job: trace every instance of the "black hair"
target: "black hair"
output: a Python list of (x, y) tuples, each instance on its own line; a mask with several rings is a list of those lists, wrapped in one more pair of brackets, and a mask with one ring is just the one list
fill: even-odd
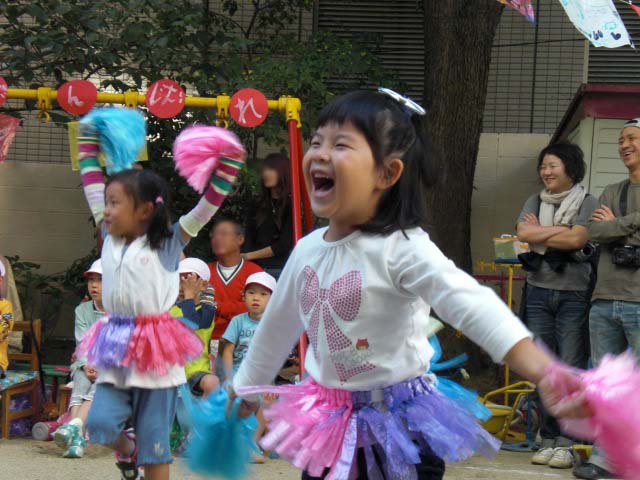
[(245, 235), (245, 227), (240, 221), (235, 218), (226, 216), (222, 216), (215, 219), (209, 232), (209, 236), (212, 237), (215, 229), (219, 224), (226, 223), (231, 223), (234, 227), (237, 235)]
[(373, 233), (389, 233), (410, 228), (424, 226), (426, 213), (425, 187), (432, 183), (434, 178), (432, 165), (428, 156), (428, 144), (422, 116), (414, 113), (397, 101), (379, 92), (363, 91), (355, 91), (335, 99), (319, 113), (317, 128), (333, 123), (340, 125), (349, 123), (364, 135), (372, 151), (375, 163), (378, 168), (383, 167), (386, 160), (396, 155), (403, 162), (404, 168), (399, 180), (382, 195), (373, 218), (365, 224), (356, 227), (360, 230)]
[(578, 145), (565, 141), (561, 141), (547, 146), (539, 154), (537, 162), (537, 168), (539, 172), (545, 156), (549, 155), (553, 155), (559, 158), (563, 163), (566, 175), (571, 178), (574, 184), (580, 183), (584, 178), (586, 170), (586, 164), (584, 160), (584, 155), (582, 150)]
[[(274, 219), (277, 227), (281, 231), (284, 221), (284, 215), (287, 208), (290, 208), (290, 201), (291, 189), (290, 185), (289, 160), (287, 156), (281, 153), (272, 153), (266, 156), (262, 164), (262, 170), (269, 168), (275, 170), (278, 175), (278, 182), (275, 188), (278, 195), (278, 200), (276, 204)], [(272, 212), (272, 198), (270, 189), (265, 187), (261, 180), (261, 191), (256, 212), (256, 222), (258, 226), (262, 225)]]
[(126, 192), (133, 200), (136, 207), (146, 202), (152, 202), (154, 209), (146, 231), (148, 242), (152, 249), (156, 250), (160, 248), (164, 240), (171, 237), (170, 218), (170, 202), (169, 189), (165, 180), (153, 171), (145, 169), (128, 169), (114, 175), (108, 180), (107, 185), (116, 182), (120, 183)]

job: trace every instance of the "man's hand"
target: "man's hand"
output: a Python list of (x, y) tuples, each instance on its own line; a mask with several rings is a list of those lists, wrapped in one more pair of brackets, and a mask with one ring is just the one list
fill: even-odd
[(601, 205), (603, 206), (593, 211), (591, 219), (595, 221), (608, 221), (613, 220), (616, 218), (612, 210), (606, 205)]
[(529, 213), (528, 213), (524, 215), (522, 224), (523, 223), (529, 225), (537, 226), (541, 226), (538, 218), (535, 214)]

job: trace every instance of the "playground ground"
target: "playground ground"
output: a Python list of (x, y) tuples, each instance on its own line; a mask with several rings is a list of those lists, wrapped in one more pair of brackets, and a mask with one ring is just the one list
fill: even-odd
[[(106, 480), (119, 478), (111, 452), (104, 447), (89, 445), (84, 459), (63, 459), (53, 442), (43, 442), (26, 439), (0, 440), (0, 480), (84, 480), (89, 479)], [(500, 452), (495, 459), (488, 460), (479, 456), (458, 464), (449, 466), (444, 480), (481, 479), (504, 480), (557, 480), (573, 478), (570, 470), (558, 470), (531, 465), (529, 461), (531, 453)], [(247, 478), (253, 480), (298, 480), (301, 474), (282, 460), (267, 460), (266, 464), (253, 466)], [(172, 480), (198, 480), (202, 477), (189, 473), (182, 461), (178, 459), (172, 468)]]

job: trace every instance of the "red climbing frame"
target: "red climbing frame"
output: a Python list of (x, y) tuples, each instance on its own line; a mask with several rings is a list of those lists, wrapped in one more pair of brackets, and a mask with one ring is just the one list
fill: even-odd
[[(307, 233), (313, 228), (313, 221), (309, 198), (301, 171), (303, 154), (302, 137), (301, 129), (298, 124), (298, 120), (292, 119), (287, 122), (289, 138), (290, 150), (291, 191), (292, 199), (293, 235), (295, 244), (303, 237), (303, 232)], [(303, 334), (299, 340), (300, 378), (302, 379), (305, 371), (304, 366), (304, 359), (306, 354), (307, 344), (306, 336)], [(304, 230), (303, 227), (303, 213), (304, 215)]]

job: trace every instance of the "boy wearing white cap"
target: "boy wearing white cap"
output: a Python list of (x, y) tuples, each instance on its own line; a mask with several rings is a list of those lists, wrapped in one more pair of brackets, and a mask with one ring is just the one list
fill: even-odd
[[(276, 279), (265, 272), (258, 272), (249, 276), (246, 281), (243, 296), (248, 312), (233, 317), (226, 329), (221, 339), (223, 341), (222, 354), (226, 381), (231, 382), (234, 374), (239, 368), (242, 361), (246, 355), (252, 338), (272, 294), (276, 287)], [(255, 413), (259, 422), (259, 427), (256, 432), (256, 441), (260, 439), (265, 430), (265, 423), (261, 408)], [(256, 456), (253, 463), (263, 463), (265, 459), (261, 456)]]
[(185, 372), (191, 392), (197, 396), (206, 396), (219, 386), (219, 378), (213, 374), (210, 356), (210, 343), (216, 309), (213, 287), (209, 286), (210, 272), (207, 264), (198, 258), (188, 257), (179, 262), (180, 284), (180, 292), (178, 302), (170, 311), (173, 316), (186, 318), (195, 324), (195, 332), (203, 342), (203, 353), (198, 357), (185, 365)]
[(250, 342), (272, 294), (276, 286), (276, 279), (265, 272), (259, 272), (251, 275), (246, 279), (243, 295), (248, 312), (235, 316), (231, 321), (222, 337), (225, 342), (223, 349), (223, 360), (226, 379), (230, 381), (237, 370), (249, 347)]
[[(4, 378), (8, 365), (8, 354), (9, 338), (13, 325), (13, 311), (11, 303), (6, 299), (0, 297), (0, 378)], [(0, 288), (4, 282), (5, 272), (4, 265), (0, 261)]]
[[(58, 428), (53, 436), (56, 444), (64, 450), (63, 457), (68, 458), (81, 458), (84, 454), (85, 441), (83, 428), (94, 397), (96, 388), (97, 370), (88, 364), (86, 358), (82, 357), (75, 360), (71, 366), (71, 374), (73, 382), (73, 387), (70, 402), (70, 416), (72, 420)], [(87, 289), (91, 300), (82, 303), (75, 308), (75, 337), (78, 345), (84, 335), (95, 322), (105, 315), (102, 300), (102, 266), (101, 259), (96, 259), (88, 270), (83, 274), (87, 281)]]

